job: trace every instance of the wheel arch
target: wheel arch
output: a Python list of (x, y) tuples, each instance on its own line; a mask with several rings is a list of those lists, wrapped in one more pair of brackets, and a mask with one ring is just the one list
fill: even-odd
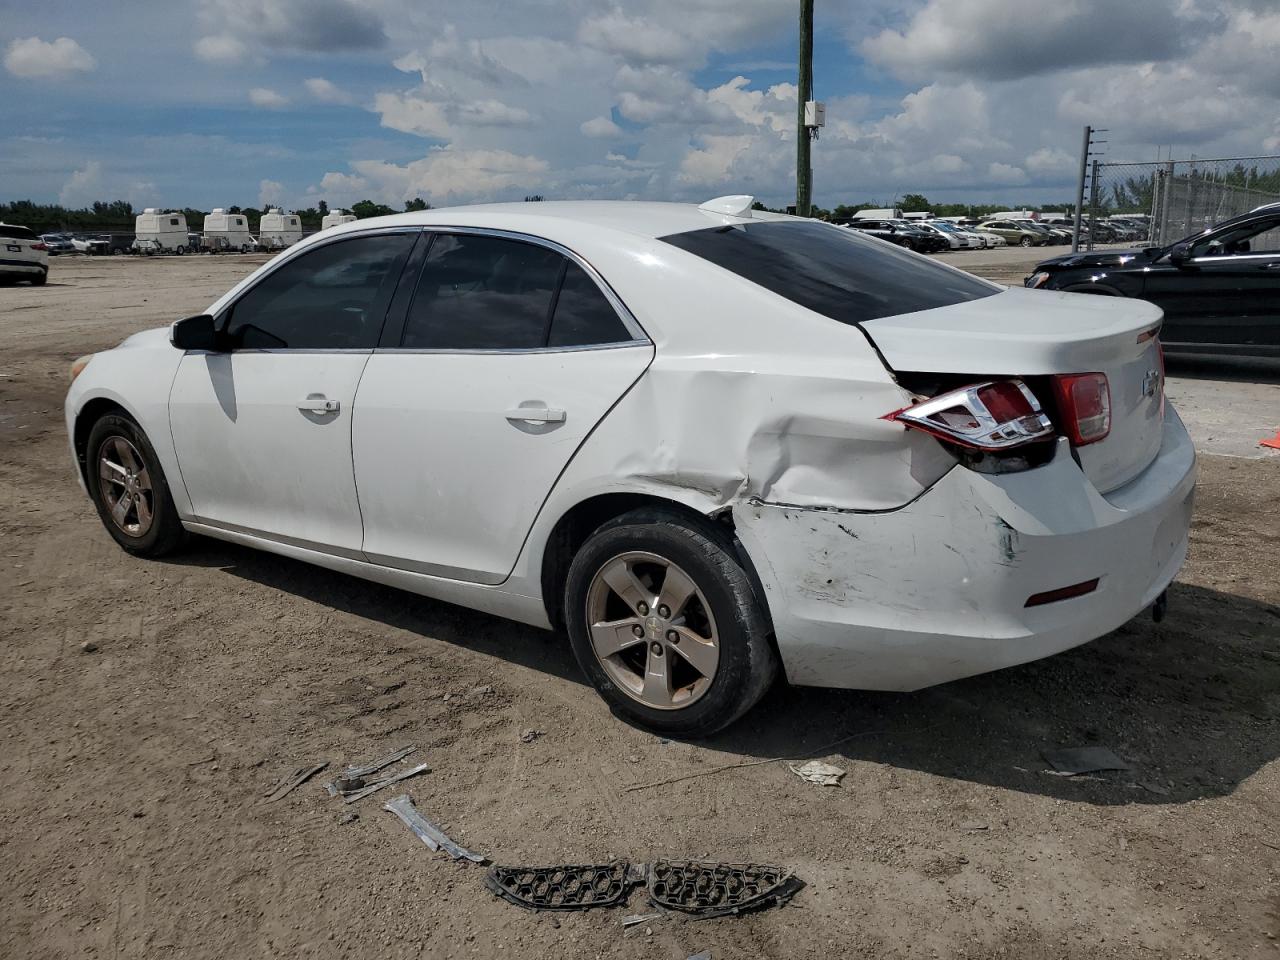
[(87, 482), (87, 446), (90, 433), (95, 423), (104, 416), (115, 413), (121, 414), (138, 423), (136, 415), (116, 400), (106, 396), (99, 396), (90, 399), (82, 406), (76, 415), (73, 428), (72, 439), (77, 465), (81, 475), (81, 479)]
[(557, 630), (563, 630), (562, 600), (569, 569), (575, 555), (592, 533), (608, 522), (627, 513), (647, 507), (665, 510), (687, 519), (696, 527), (714, 533), (733, 554), (746, 572), (767, 622), (771, 623), (768, 601), (753, 563), (737, 537), (731, 509), (723, 508), (708, 514), (678, 500), (649, 493), (631, 492), (613, 492), (592, 496), (575, 504), (559, 517), (548, 536), (542, 553), (541, 572), (541, 588), (543, 604), (552, 627)]

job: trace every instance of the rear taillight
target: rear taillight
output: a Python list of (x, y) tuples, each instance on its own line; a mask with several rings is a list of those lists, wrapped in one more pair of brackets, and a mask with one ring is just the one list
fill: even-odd
[(38, 251), (48, 251), (48, 245), (42, 242), (38, 242), (32, 245), (32, 249)]
[(1111, 422), (1111, 406), (1108, 380), (1104, 373), (1058, 375), (1051, 378), (1064, 431), (1074, 446), (1081, 446), (1097, 442), (1105, 438), (1109, 433)]
[(1021, 380), (1011, 379), (981, 383), (946, 392), (922, 402), (886, 415), (883, 419), (902, 423), (907, 428), (919, 430), (962, 446), (985, 451), (1001, 451), (1051, 437), (1055, 430), (1035, 397)]

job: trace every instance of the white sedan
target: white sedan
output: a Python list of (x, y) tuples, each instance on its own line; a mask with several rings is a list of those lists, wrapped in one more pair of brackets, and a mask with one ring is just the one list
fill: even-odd
[(907, 691), (1049, 655), (1105, 634), (1160, 599), (1185, 558), (1196, 460), (1189, 437), (1163, 394), (1159, 310), (1146, 302), (1005, 288), (849, 229), (751, 210), (751, 197), (726, 197), (701, 205), (573, 201), (438, 209), (346, 224), (294, 245), (198, 314), (76, 362), (65, 412), (76, 469), (108, 532), (127, 552), (153, 557), (179, 547), (188, 531), (247, 545), (567, 634), (583, 671), (616, 712), (655, 731), (703, 735), (731, 723), (761, 697), (780, 669), (792, 684)]

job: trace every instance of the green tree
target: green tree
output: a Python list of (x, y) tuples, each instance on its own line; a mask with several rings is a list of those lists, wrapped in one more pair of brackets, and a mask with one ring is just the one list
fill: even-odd
[(915, 193), (908, 193), (901, 198), (897, 205), (903, 212), (928, 212), (930, 209), (930, 203), (924, 195)]
[(544, 196), (540, 194), (533, 195), (526, 195), (523, 199), (527, 202), (540, 202), (545, 200)]
[(384, 216), (395, 214), (395, 210), (388, 206), (368, 200), (363, 200), (351, 205), (351, 212), (359, 219)]
[(405, 212), (415, 212), (430, 209), (431, 205), (420, 197), (405, 202)]
[(316, 211), (321, 218), (322, 218), (329, 213), (329, 208), (327, 202), (321, 198), (317, 205)]

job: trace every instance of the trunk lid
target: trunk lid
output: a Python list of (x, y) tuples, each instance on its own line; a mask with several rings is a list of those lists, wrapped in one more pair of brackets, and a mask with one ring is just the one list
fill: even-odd
[[(1101, 372), (1107, 376), (1111, 402), (1111, 430), (1103, 440), (1076, 448), (1082, 469), (1099, 492), (1106, 493), (1130, 481), (1153, 461), (1160, 448), (1163, 423), (1163, 386), (1157, 339), (1150, 334), (1162, 322), (1162, 310), (1144, 301), (1066, 293), (1010, 288), (1000, 294), (931, 310), (865, 321), (861, 325), (893, 372), (967, 375), (976, 380), (1005, 376), (1029, 378), (1049, 375)], [(1056, 417), (1054, 398), (1036, 393), (1044, 408)]]

